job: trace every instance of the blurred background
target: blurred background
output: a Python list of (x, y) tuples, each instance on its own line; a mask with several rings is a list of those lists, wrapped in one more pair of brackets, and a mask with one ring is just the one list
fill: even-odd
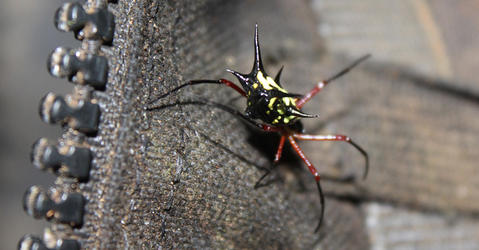
[(52, 0), (44, 1), (6, 0), (0, 2), (0, 71), (0, 115), (1, 119), (0, 128), (0, 189), (2, 212), (0, 216), (0, 240), (2, 249), (16, 249), (17, 242), (24, 234), (31, 233), (42, 236), (44, 227), (48, 225), (44, 220), (36, 220), (29, 216), (23, 211), (22, 204), (23, 193), (31, 185), (38, 184), (46, 187), (52, 184), (55, 179), (53, 175), (36, 169), (31, 165), (29, 156), (31, 146), (36, 139), (43, 137), (54, 139), (61, 135), (61, 127), (48, 125), (40, 120), (38, 110), (40, 99), (50, 91), (62, 94), (70, 93), (73, 85), (67, 81), (51, 77), (46, 68), (46, 60), (50, 52), (58, 46), (66, 46), (75, 47), (80, 44), (71, 33), (63, 33), (56, 30), (53, 23), (53, 16), (56, 10), (64, 1)]
[[(385, 64), (385, 71), (394, 74), (396, 66), (416, 76), (423, 76), (439, 86), (464, 96), (474, 103), (473, 108), (477, 109), (479, 86), (476, 75), (479, 64), (479, 35), (478, 0), (451, 1), (447, 0), (420, 0), (398, 1), (370, 0), (313, 0), (304, 2), (310, 5), (317, 20), (317, 34), (323, 39), (325, 50), (353, 59), (369, 51), (374, 55), (372, 60), (378, 71), (382, 70), (380, 65)], [(21, 236), (27, 233), (41, 235), (48, 224), (42, 220), (36, 220), (26, 215), (22, 208), (22, 197), (25, 189), (33, 184), (47, 186), (54, 182), (54, 176), (34, 169), (29, 159), (30, 147), (37, 138), (44, 137), (54, 139), (60, 135), (61, 127), (48, 125), (41, 121), (38, 114), (39, 101), (49, 90), (62, 95), (69, 93), (73, 87), (68, 81), (51, 77), (46, 70), (46, 60), (49, 53), (58, 46), (76, 47), (81, 44), (74, 39), (72, 34), (57, 31), (52, 23), (55, 11), (64, 1), (43, 1), (5, 0), (0, 3), (0, 110), (1, 123), (0, 136), (0, 159), (1, 171), (0, 192), (2, 203), (0, 238), (4, 249), (14, 249)], [(454, 210), (449, 213), (426, 213), (376, 202), (372, 202), (364, 206), (373, 249), (479, 249), (479, 223), (473, 217), (478, 215), (470, 211), (471, 216), (458, 216)], [(464, 147), (456, 150), (469, 152), (466, 159), (469, 164), (477, 155), (477, 148), (470, 149), (466, 140)], [(451, 197), (472, 192), (466, 185)], [(479, 179), (479, 170), (471, 172), (471, 179)], [(479, 125), (474, 123), (464, 127), (474, 131)], [(410, 233), (412, 227), (418, 231)]]

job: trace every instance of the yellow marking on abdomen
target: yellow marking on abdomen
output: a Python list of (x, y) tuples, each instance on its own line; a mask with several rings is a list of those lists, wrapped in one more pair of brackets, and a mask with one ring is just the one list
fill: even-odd
[(283, 97), (282, 99), (286, 106), (292, 106), (289, 104), (294, 104), (292, 105), (296, 106), (295, 101), (293, 98), (289, 97)]
[(290, 117), (285, 117), (283, 120), (284, 123), (286, 124), (290, 122), (292, 120), (296, 118), (296, 116), (288, 116)]
[(287, 93), (287, 91), (279, 86), (272, 78), (268, 76), (265, 78), (262, 72), (260, 70), (257, 74), (257, 78), (259, 82), (263, 87), (263, 88), (267, 90), (271, 90), (274, 88), (282, 92)]
[(268, 108), (272, 110), (273, 110), (273, 107), (275, 102), (277, 98), (276, 97), (272, 97), (274, 98), (271, 98), (268, 104)]

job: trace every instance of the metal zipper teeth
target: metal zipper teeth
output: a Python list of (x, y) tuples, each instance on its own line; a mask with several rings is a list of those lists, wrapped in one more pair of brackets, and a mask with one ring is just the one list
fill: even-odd
[[(100, 108), (96, 101), (90, 98), (92, 90), (103, 91), (106, 87), (108, 72), (108, 59), (99, 52), (102, 45), (112, 45), (114, 30), (114, 16), (107, 8), (108, 3), (117, 1), (95, 0), (89, 0), (83, 5), (79, 3), (65, 3), (55, 12), (54, 23), (58, 30), (74, 33), (75, 38), (82, 41), (82, 46), (74, 49), (59, 47), (50, 53), (47, 62), (48, 71), (53, 76), (67, 79), (76, 85), (71, 94), (63, 97), (50, 92), (41, 99), (39, 110), (41, 120), (51, 124), (60, 124), (65, 128), (66, 133), (72, 133), (74, 137), (94, 137), (97, 133), (100, 114)], [(92, 163), (93, 155), (90, 149), (82, 140), (71, 139), (63, 138), (54, 143), (44, 138), (39, 139), (32, 145), (31, 160), (36, 168), (49, 171), (64, 178), (68, 178), (75, 182), (87, 182)], [(63, 193), (53, 188), (46, 189), (33, 185), (25, 192), (23, 205), (26, 213), (37, 219), (44, 218), (55, 223), (66, 224), (73, 228), (80, 228), (83, 223), (84, 208), (87, 201), (81, 193)], [(75, 239), (65, 239), (46, 228), (43, 238), (28, 234), (21, 238), (18, 244), (18, 249), (80, 249), (80, 242)]]

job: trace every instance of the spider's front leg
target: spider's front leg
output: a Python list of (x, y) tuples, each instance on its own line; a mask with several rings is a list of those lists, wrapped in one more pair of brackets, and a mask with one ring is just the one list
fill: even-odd
[[(285, 135), (282, 135), (280, 139), (279, 145), (272, 165), (269, 169), (266, 170), (266, 173), (261, 176), (254, 186), (255, 190), (256, 189), (260, 187), (263, 186), (262, 181), (266, 176), (268, 176), (277, 165), (282, 155), (282, 153), (286, 137)], [(273, 128), (266, 125), (262, 125), (270, 128)]]
[(230, 81), (225, 79), (213, 80), (202, 79), (200, 80), (191, 80), (161, 95), (154, 100), (149, 102), (149, 106), (150, 105), (163, 98), (185, 87), (190, 86), (202, 84), (217, 84), (224, 85), (233, 89), (237, 92), (244, 97), (246, 97), (246, 94), (243, 89), (234, 83)]

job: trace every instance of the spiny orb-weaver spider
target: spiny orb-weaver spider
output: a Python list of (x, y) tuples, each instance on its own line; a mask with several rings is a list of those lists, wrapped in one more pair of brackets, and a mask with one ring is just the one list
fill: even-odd
[[(316, 135), (304, 134), (300, 118), (313, 118), (318, 116), (304, 113), (300, 110), (305, 104), (325, 87), (329, 83), (345, 74), (360, 63), (368, 58), (371, 55), (366, 55), (358, 59), (345, 68), (328, 79), (321, 81), (305, 95), (290, 93), (281, 86), (280, 82), (280, 78), (283, 67), (279, 70), (274, 79), (267, 75), (263, 66), (260, 51), (258, 36), (258, 24), (255, 25), (254, 47), (255, 51), (254, 64), (252, 70), (249, 74), (244, 74), (231, 70), (227, 69), (227, 71), (233, 74), (241, 84), (241, 87), (230, 81), (225, 79), (213, 80), (191, 80), (160, 96), (155, 100), (149, 103), (151, 104), (186, 86), (202, 84), (223, 84), (233, 89), (247, 99), (247, 107), (244, 113), (219, 103), (208, 101), (193, 101), (183, 104), (189, 104), (210, 105), (221, 109), (240, 117), (252, 125), (266, 132), (276, 132), (281, 135), (278, 147), (274, 158), (272, 167), (268, 169), (264, 175), (255, 183), (255, 189), (259, 187), (261, 182), (271, 171), (278, 163), (281, 157), (286, 138), (294, 150), (305, 163), (314, 177), (317, 185), (321, 206), (320, 217), (318, 225), (315, 230), (316, 233), (321, 225), (324, 215), (324, 197), (320, 183), (320, 176), (317, 170), (314, 166), (308, 159), (295, 140), (326, 141), (343, 141), (347, 142), (356, 148), (363, 156), (365, 160), (365, 167), (363, 179), (367, 176), (369, 165), (369, 160), (367, 152), (349, 137), (345, 135)], [(150, 106), (146, 110), (153, 110), (160, 107)]]

